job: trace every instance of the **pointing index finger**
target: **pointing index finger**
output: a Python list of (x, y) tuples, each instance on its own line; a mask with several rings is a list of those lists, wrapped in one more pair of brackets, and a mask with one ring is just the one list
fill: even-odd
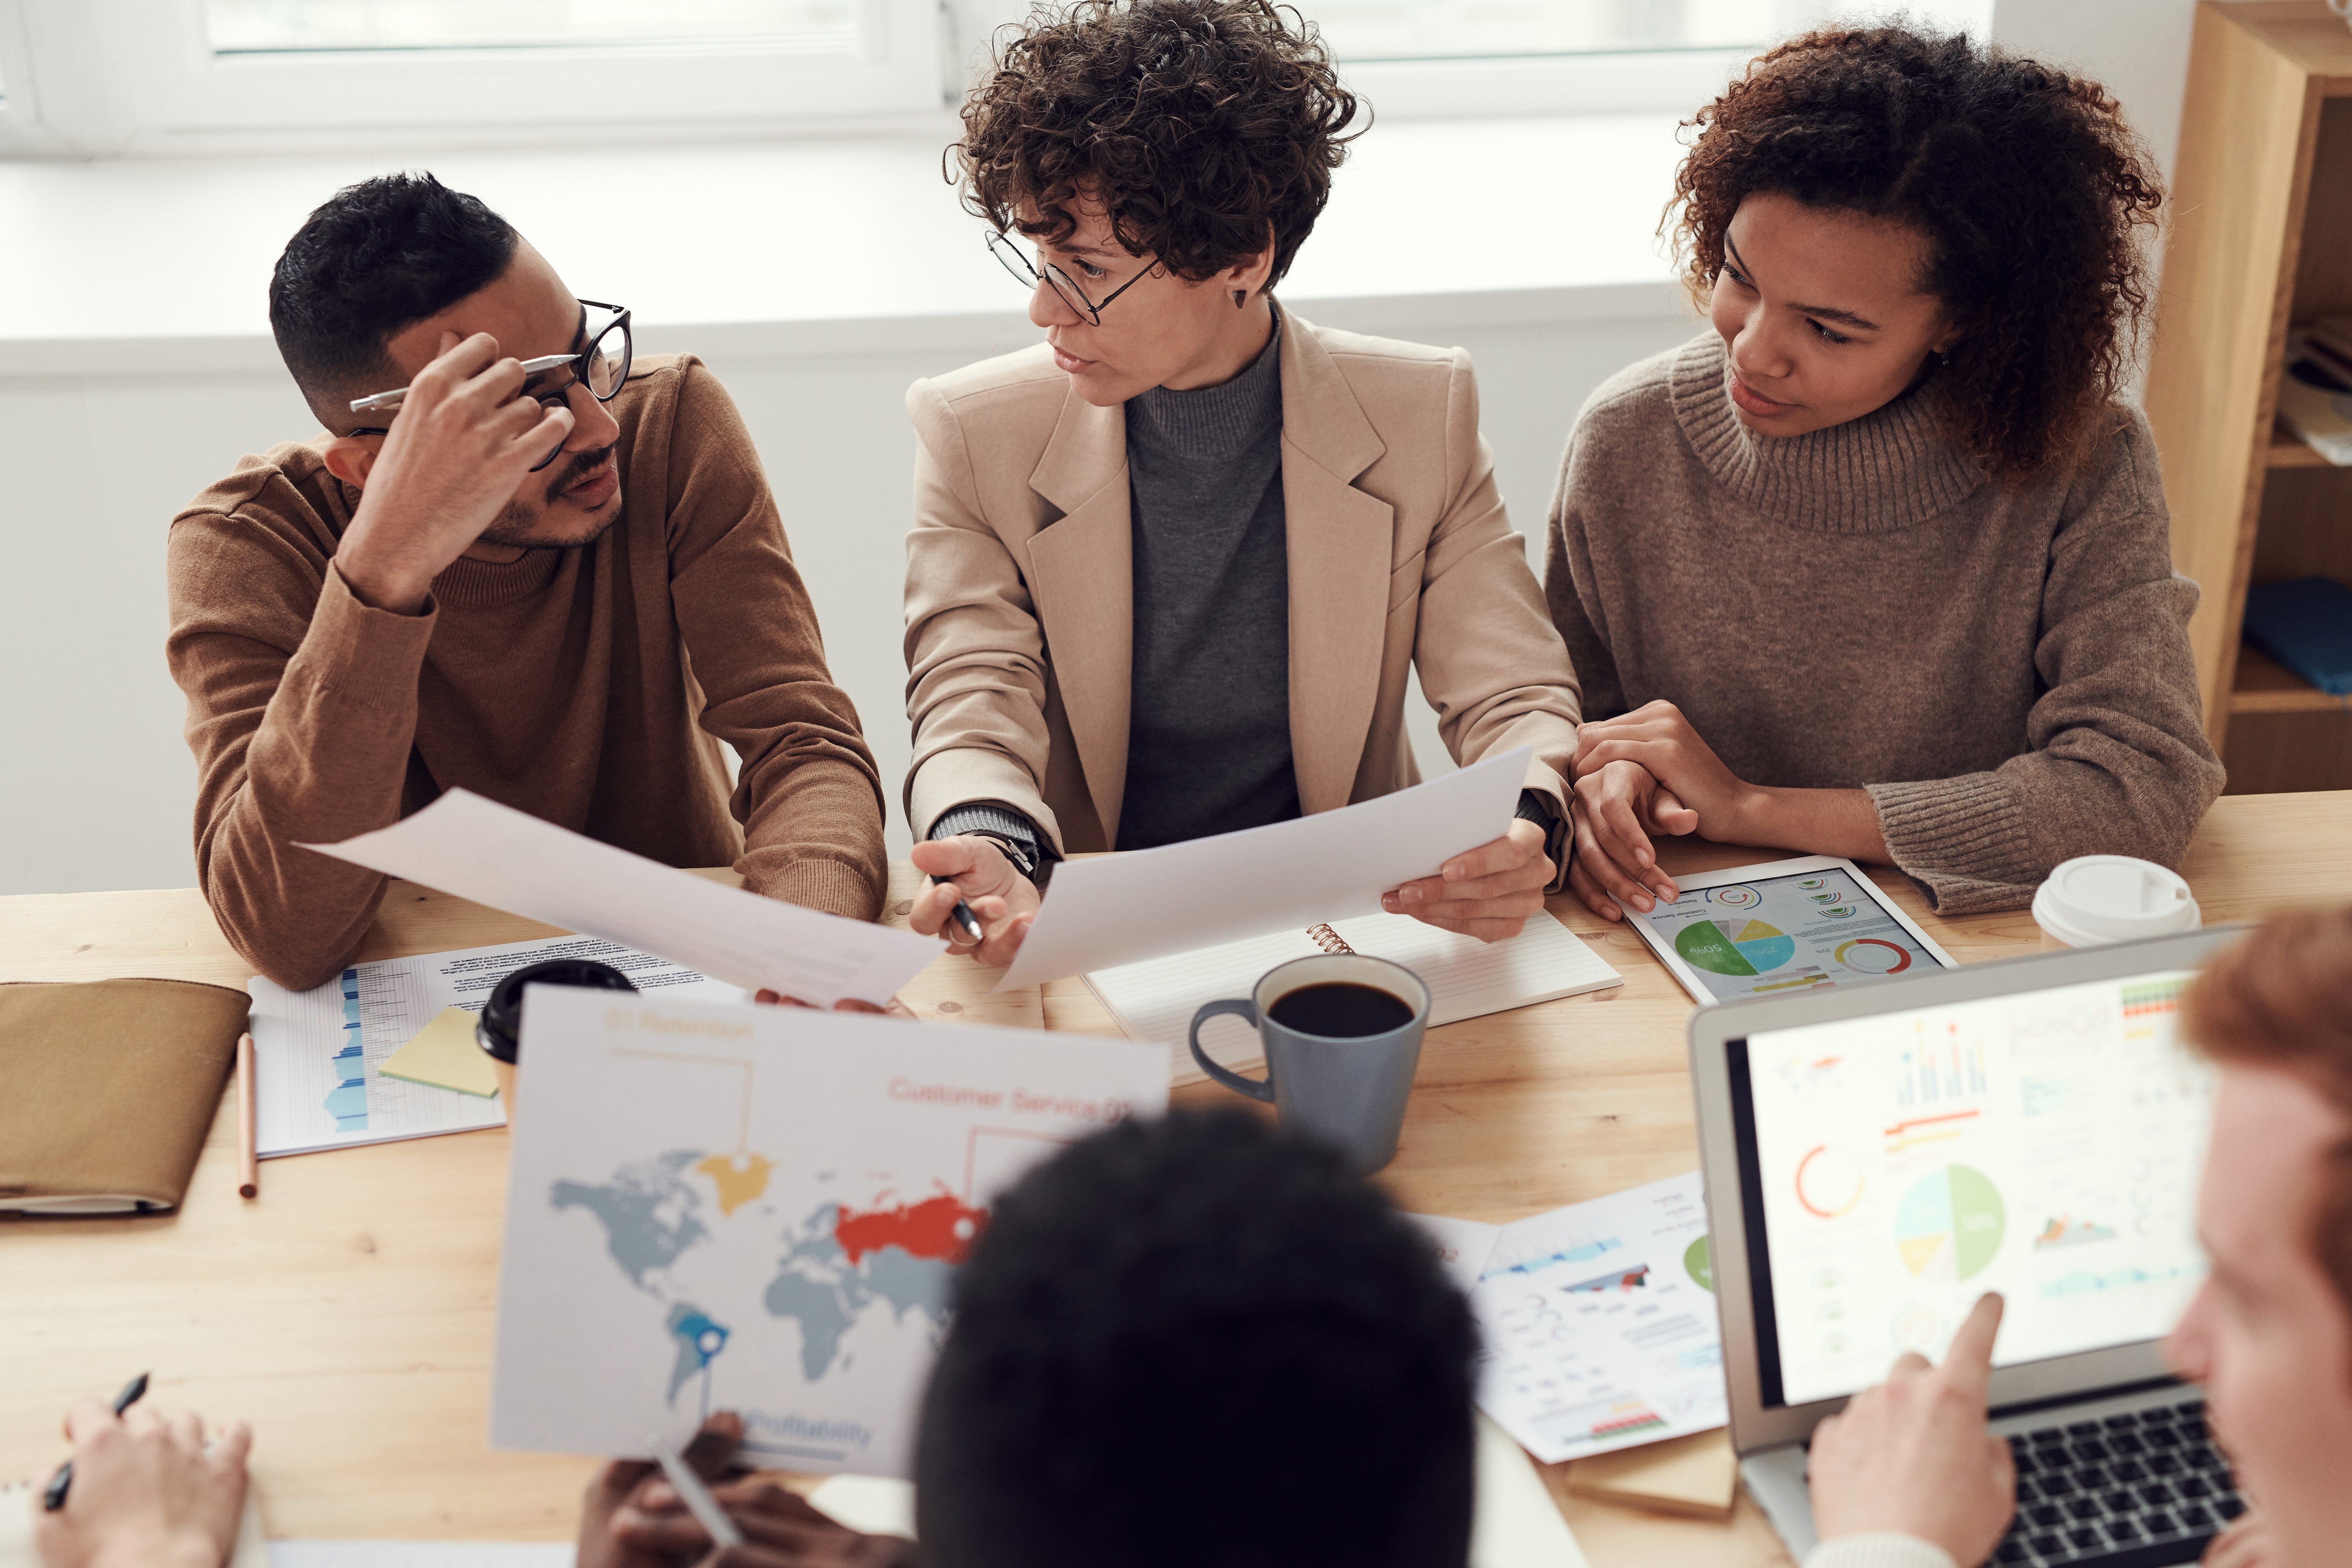
[(1990, 1359), (2005, 1303), (1998, 1292), (1988, 1292), (1979, 1298), (1971, 1312), (1956, 1331), (1943, 1362), (1944, 1373), (1953, 1384), (1982, 1396), (1989, 1384)]

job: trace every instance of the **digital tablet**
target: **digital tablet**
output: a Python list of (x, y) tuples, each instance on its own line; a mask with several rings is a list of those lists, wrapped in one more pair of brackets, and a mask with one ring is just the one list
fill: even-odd
[(1675, 877), (1682, 896), (1644, 914), (1619, 901), (1630, 924), (1702, 1006), (1818, 989), (1846, 988), (1956, 967), (1956, 963), (1844, 858), (1813, 856)]

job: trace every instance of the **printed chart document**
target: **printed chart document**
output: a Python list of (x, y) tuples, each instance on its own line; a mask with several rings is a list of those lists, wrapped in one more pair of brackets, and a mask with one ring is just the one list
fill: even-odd
[(768, 987), (823, 1009), (845, 997), (882, 1004), (941, 952), (937, 940), (811, 910), (719, 884), (575, 833), (462, 790), (452, 790), (425, 809), (387, 828), (310, 848), (512, 913), (664, 956), (747, 991)]
[(741, 1002), (745, 993), (677, 964), (596, 938), (565, 936), (353, 964), (320, 987), (291, 993), (258, 975), (248, 982), (250, 1029), (256, 1042), (257, 1152), (268, 1157), (505, 1125), (500, 1101), (382, 1074), (381, 1066), (450, 1007), (477, 1015), (497, 984), (516, 968), (557, 957), (590, 959), (620, 968), (641, 989), (716, 1002)]
[(1696, 1172), (1505, 1226), (1473, 1299), (1485, 1342), (1478, 1405), (1539, 1461), (1552, 1463), (1725, 1426), (1727, 1409), (1700, 1174)]
[[(1129, 1037), (1170, 1046), (1171, 1083), (1181, 1085), (1204, 1080), (1187, 1046), (1191, 1021), (1201, 1005), (1221, 998), (1247, 997), (1260, 976), (1282, 963), (1323, 952), (1357, 952), (1390, 960), (1413, 971), (1432, 990), (1432, 1027), (1622, 984), (1622, 976), (1546, 911), (1538, 911), (1517, 937), (1493, 943), (1440, 929), (1405, 916), (1378, 912), (1088, 973), (1084, 980)], [(1202, 1048), (1221, 1065), (1240, 1069), (1263, 1061), (1261, 1037), (1244, 1020), (1225, 1014), (1202, 1027)]]
[(1380, 894), (1403, 882), (1434, 874), (1450, 857), (1491, 841), (1507, 831), (1532, 752), (1519, 748), (1412, 788), (1346, 807), (1243, 831), (1059, 866), (1016, 958), (995, 989), (1003, 990), (1380, 910)]
[(528, 996), (521, 1045), (531, 1084), (514, 1139), (499, 1298), (491, 1408), (492, 1447), (573, 1453), (642, 1454), (650, 1431), (682, 1445), (709, 1411), (742, 1414), (747, 1458), (772, 1468), (906, 1475), (918, 1402), (945, 1323), (948, 1282), (1002, 1189), (1056, 1148), (1117, 1121), (1165, 1109), (1164, 1054), (1124, 1042), (785, 1008), (722, 1006), (552, 988)]
[(1428, 1236), (1437, 1247), (1439, 1260), (1457, 1287), (1466, 1295), (1473, 1295), (1503, 1228), (1495, 1225), (1448, 1216), (1407, 1213), (1404, 1216)]

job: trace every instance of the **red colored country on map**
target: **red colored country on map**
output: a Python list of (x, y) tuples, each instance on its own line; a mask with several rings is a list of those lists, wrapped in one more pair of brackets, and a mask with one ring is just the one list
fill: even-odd
[(967, 1206), (947, 1194), (917, 1204), (868, 1212), (842, 1207), (835, 1221), (835, 1237), (854, 1266), (866, 1255), (893, 1245), (918, 1258), (961, 1263), (986, 1221), (986, 1211)]

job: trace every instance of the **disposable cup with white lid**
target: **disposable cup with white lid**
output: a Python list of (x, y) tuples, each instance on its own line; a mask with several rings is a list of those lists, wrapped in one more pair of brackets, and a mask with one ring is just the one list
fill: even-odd
[(2201, 912), (2185, 880), (2165, 867), (2132, 857), (2093, 854), (2070, 859), (2055, 867), (2035, 894), (2031, 911), (2042, 931), (2043, 948), (2087, 948), (2200, 929)]

